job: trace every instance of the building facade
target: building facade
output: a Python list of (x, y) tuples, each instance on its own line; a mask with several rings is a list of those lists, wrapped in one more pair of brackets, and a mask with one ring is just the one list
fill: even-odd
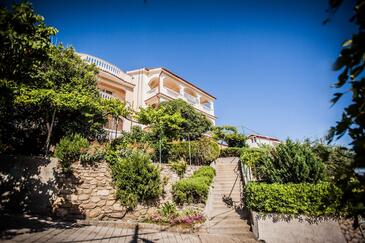
[(214, 124), (216, 119), (214, 111), (214, 102), (216, 98), (198, 87), (164, 68), (153, 68), (151, 69), (143, 68), (141, 69), (126, 72), (133, 78), (136, 85), (134, 95), (134, 109), (137, 110), (141, 107), (152, 106), (157, 106), (159, 103), (175, 99), (182, 99), (195, 108), (195, 109), (203, 114)]
[[(114, 65), (97, 57), (86, 54), (79, 53), (80, 57), (87, 62), (95, 65), (99, 69), (97, 86), (102, 97), (107, 99), (116, 98), (124, 102), (136, 112), (142, 107), (153, 106), (158, 106), (159, 103), (175, 99), (183, 99), (204, 115), (214, 124), (216, 119), (214, 109), (214, 103), (216, 98), (193, 84), (164, 68), (154, 68), (150, 69), (146, 68), (125, 72)], [(110, 139), (119, 136), (121, 131), (129, 131), (134, 122), (126, 119), (116, 122), (110, 118), (104, 128), (109, 132)]]
[(247, 137), (247, 141), (246, 142), (249, 147), (253, 148), (257, 148), (263, 146), (274, 146), (280, 143), (280, 140), (276, 138), (262, 135), (252, 134)]

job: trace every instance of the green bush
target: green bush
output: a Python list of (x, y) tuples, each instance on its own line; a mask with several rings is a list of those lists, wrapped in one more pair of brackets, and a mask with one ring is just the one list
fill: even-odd
[(263, 156), (269, 152), (269, 148), (265, 147), (261, 147), (259, 148), (242, 148), (241, 151), (240, 157), (240, 161), (248, 166), (253, 167), (254, 167), (255, 163)]
[(160, 170), (154, 165), (152, 163), (149, 155), (137, 150), (138, 151), (132, 151), (128, 157), (124, 158), (118, 158), (111, 164), (112, 174), (117, 193), (117, 198), (120, 200), (121, 204), (131, 209), (135, 208), (139, 202), (146, 202), (146, 201), (158, 198), (162, 193), (162, 189), (160, 177)]
[(211, 167), (205, 166), (195, 171), (191, 177), (181, 180), (175, 183), (172, 188), (172, 191), (175, 202), (180, 204), (187, 203), (205, 203), (208, 195), (210, 185), (212, 182), (215, 174), (215, 170)]
[[(192, 163), (199, 165), (208, 164), (213, 161), (219, 157), (220, 149), (218, 143), (212, 139), (204, 137), (199, 140), (193, 141), (190, 142), (190, 146), (191, 158)], [(189, 142), (176, 142), (171, 144), (170, 148), (169, 159), (173, 161), (182, 159), (186, 161), (190, 162), (189, 151)]]
[(221, 149), (220, 152), (220, 157), (240, 157), (241, 151), (242, 149), (238, 147), (226, 147), (228, 148)]
[(63, 137), (57, 145), (56, 144), (55, 156), (60, 159), (60, 163), (64, 172), (68, 172), (72, 163), (72, 162), (76, 161), (80, 159), (80, 155), (86, 152), (87, 147), (88, 148), (89, 144), (88, 140), (80, 135), (81, 134), (74, 134), (70, 136)]
[(288, 139), (285, 143), (282, 143), (271, 149), (269, 153), (265, 153), (261, 156), (258, 159), (255, 163), (255, 167), (258, 179), (270, 183), (301, 183), (305, 182), (312, 183), (316, 183), (323, 180), (325, 176), (324, 169), (325, 168), (324, 164), (321, 160), (313, 151), (311, 147), (308, 143), (304, 143), (294, 142)]
[(249, 208), (256, 211), (266, 213), (299, 214), (303, 214), (311, 216), (329, 216), (338, 214), (342, 192), (339, 188), (329, 183), (325, 183), (311, 184), (307, 183), (293, 184), (276, 184), (278, 183), (271, 184), (252, 182), (245, 186), (245, 205)]
[(185, 173), (187, 168), (187, 163), (183, 160), (179, 160), (181, 161), (172, 162), (168, 163), (170, 164), (170, 168), (181, 178), (183, 177)]
[(200, 168), (193, 173), (192, 177), (206, 177), (209, 181), (209, 185), (213, 180), (213, 179), (216, 174), (215, 169), (209, 166), (204, 166)]

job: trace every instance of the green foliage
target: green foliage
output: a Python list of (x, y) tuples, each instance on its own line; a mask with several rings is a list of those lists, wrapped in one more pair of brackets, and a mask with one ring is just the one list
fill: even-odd
[[(333, 69), (339, 72), (338, 79), (334, 86), (337, 89), (331, 102), (335, 105), (339, 100), (347, 94), (351, 96), (351, 102), (344, 109), (341, 117), (335, 126), (330, 129), (328, 138), (330, 142), (334, 139), (338, 139), (347, 133), (352, 140), (351, 144), (354, 152), (354, 159), (351, 165), (352, 169), (359, 168), (365, 168), (365, 107), (364, 103), (365, 99), (365, 77), (364, 73), (365, 63), (365, 23), (364, 19), (365, 11), (365, 0), (356, 0), (353, 8), (354, 12), (353, 16), (350, 20), (358, 27), (357, 32), (349, 39), (344, 42), (340, 54), (334, 64)], [(346, 200), (352, 204), (353, 211), (352, 214), (365, 216), (365, 207), (364, 203), (365, 199), (365, 175), (356, 175), (358, 183), (352, 183), (354, 174), (351, 172), (342, 176), (347, 176), (346, 185), (343, 189), (345, 192)], [(330, 8), (331, 12), (335, 12), (339, 8), (343, 1), (330, 1)]]
[(213, 140), (209, 138), (204, 137), (199, 140), (194, 141), (190, 141), (190, 149), (189, 148), (189, 141), (183, 142), (175, 142), (171, 144), (169, 151), (169, 159), (173, 161), (182, 159), (190, 163), (189, 150), (190, 150), (191, 156), (191, 163), (199, 165), (208, 164), (213, 161), (219, 157), (220, 149), (218, 143)]
[(117, 138), (112, 141), (111, 144), (112, 149), (116, 150), (123, 154), (129, 150), (135, 150), (137, 149), (149, 154), (150, 155), (154, 155), (155, 149), (159, 146), (154, 143), (154, 141), (151, 132), (145, 131), (139, 126), (133, 126), (130, 132), (123, 131), (120, 137)]
[(325, 182), (326, 183), (310, 184), (306, 183), (294, 184), (276, 184), (278, 183), (271, 184), (251, 182), (245, 186), (245, 205), (249, 208), (256, 211), (266, 213), (271, 213), (294, 214), (294, 215), (303, 214), (311, 216), (329, 216), (338, 215), (339, 213), (340, 200), (342, 196), (342, 191), (332, 184)]
[(111, 161), (111, 165), (112, 175), (117, 192), (116, 194), (122, 205), (123, 205), (130, 209), (134, 209), (138, 203), (146, 202), (158, 198), (162, 193), (162, 188), (160, 178), (160, 171), (151, 161), (150, 156), (140, 151), (136, 150), (131, 152), (130, 156), (123, 158), (117, 157), (116, 160)]
[(83, 153), (80, 154), (80, 162), (83, 164), (93, 164), (102, 160), (103, 160), (107, 150), (106, 149), (104, 145), (97, 143), (99, 142), (95, 142), (91, 144), (90, 144), (86, 150), (83, 150)]
[(184, 120), (181, 124), (181, 132), (170, 138), (172, 139), (187, 139), (194, 140), (198, 139), (211, 128), (212, 124), (206, 117), (206, 116), (195, 110), (195, 108), (180, 98), (176, 100), (172, 100), (167, 102), (162, 102), (159, 109), (163, 109), (166, 113), (172, 115), (178, 112)]
[(262, 156), (260, 156), (256, 164), (256, 168), (258, 179), (262, 180), (269, 183), (300, 183), (305, 182), (312, 183), (316, 183), (324, 179), (324, 170), (325, 166), (318, 156), (314, 153), (309, 143), (304, 143), (294, 142), (288, 139), (285, 143), (281, 143)]
[(242, 134), (239, 133), (236, 127), (232, 126), (226, 126), (217, 126), (213, 128), (213, 138), (219, 141), (223, 141), (227, 143), (228, 147), (242, 147), (246, 146), (246, 137)]
[(172, 162), (169, 163), (171, 169), (181, 178), (183, 178), (187, 168), (187, 164), (186, 161), (182, 160), (178, 161)]
[(265, 154), (269, 153), (269, 148), (265, 147), (261, 147), (259, 148), (243, 148), (241, 151), (240, 158), (241, 162), (247, 165), (252, 168), (254, 168), (256, 163), (261, 157), (267, 155)]
[(207, 118), (190, 105), (183, 100), (179, 99), (161, 103), (157, 108), (149, 107), (140, 110), (137, 116), (138, 121), (143, 124), (148, 126), (148, 127), (155, 138), (155, 141), (159, 141), (161, 138), (167, 141), (171, 141), (179, 139), (187, 139), (189, 138), (193, 140), (199, 138), (211, 128), (211, 122)]
[(112, 100), (104, 100), (100, 96), (96, 86), (96, 76), (97, 70), (95, 66), (82, 61), (72, 48), (66, 48), (52, 45), (50, 37), (57, 33), (54, 28), (46, 26), (43, 18), (35, 13), (29, 3), (15, 4), (11, 10), (0, 8), (0, 24), (1, 28), (0, 35), (0, 139), (11, 152), (33, 154), (47, 153), (49, 145), (58, 143), (59, 139), (68, 134), (78, 133), (90, 139), (99, 138), (104, 132), (102, 128), (108, 115), (114, 115), (117, 110), (121, 114), (126, 114), (126, 109), (120, 101)]
[(163, 217), (168, 218), (172, 216), (176, 216), (177, 214), (177, 209), (175, 203), (171, 202), (167, 202), (163, 204), (162, 204), (159, 209), (159, 212)]
[(220, 157), (240, 157), (241, 151), (242, 149), (238, 147), (226, 147), (228, 148), (224, 148), (220, 150)]
[(142, 124), (146, 125), (152, 133), (156, 138), (156, 141), (161, 138), (165, 137), (169, 139), (176, 138), (178, 133), (181, 132), (182, 127), (181, 126), (185, 120), (178, 111), (170, 115), (167, 110), (164, 106), (159, 106), (158, 108), (150, 107), (145, 108), (141, 108), (137, 116), (138, 121)]
[(176, 202), (180, 204), (187, 203), (205, 203), (208, 195), (210, 185), (212, 182), (215, 175), (215, 171), (212, 167), (208, 166), (204, 166), (199, 169), (190, 177), (179, 181), (174, 184), (172, 188), (173, 197)]
[(62, 138), (59, 142), (56, 147), (55, 154), (56, 157), (60, 159), (60, 163), (62, 168), (64, 172), (68, 172), (72, 163), (73, 162), (80, 159), (80, 155), (84, 153), (87, 148), (88, 148), (89, 144), (88, 140), (80, 135), (81, 134), (73, 134), (73, 135)]

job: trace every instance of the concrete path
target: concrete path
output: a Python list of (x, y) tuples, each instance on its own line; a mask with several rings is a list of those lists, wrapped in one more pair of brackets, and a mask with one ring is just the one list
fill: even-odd
[(239, 242), (256, 242), (253, 234), (250, 229), (248, 212), (244, 210), (242, 203), (242, 183), (238, 166), (239, 158), (219, 158), (216, 162), (215, 168), (216, 170), (216, 176), (214, 182), (213, 189), (210, 194), (208, 199), (206, 212), (208, 219), (203, 229), (210, 235), (216, 235), (228, 237), (230, 241)]

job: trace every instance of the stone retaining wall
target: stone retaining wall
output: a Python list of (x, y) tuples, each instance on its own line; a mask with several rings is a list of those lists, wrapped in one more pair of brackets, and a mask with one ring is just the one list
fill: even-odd
[[(158, 202), (153, 205), (138, 205), (136, 209), (131, 212), (127, 212), (126, 208), (121, 205), (115, 196), (116, 191), (113, 186), (112, 182), (111, 173), (107, 162), (103, 161), (96, 163), (83, 165), (77, 162), (72, 165), (72, 173), (66, 174), (62, 173), (57, 159), (55, 157), (48, 160), (41, 157), (17, 156), (0, 157), (0, 182), (0, 212), (19, 213), (26, 212), (31, 214), (54, 215), (63, 219), (68, 218), (107, 220), (138, 220), (145, 215), (155, 213), (159, 203), (163, 203), (172, 200), (172, 196), (171, 189), (173, 184), (180, 179), (166, 164), (154, 164), (161, 167), (161, 178), (165, 177), (168, 178), (167, 183), (164, 188), (164, 193)], [(190, 176), (199, 166), (188, 166), (185, 177)], [(203, 208), (205, 205), (195, 205)]]
[[(58, 184), (58, 190), (53, 205), (54, 212), (58, 217), (83, 218), (90, 218), (108, 220), (138, 220), (147, 214), (151, 214), (157, 210), (157, 205), (138, 205), (134, 211), (127, 212), (126, 208), (119, 203), (115, 196), (116, 191), (113, 187), (110, 168), (106, 162), (102, 161), (93, 165), (82, 165), (78, 162), (72, 165), (73, 175), (63, 175), (57, 180)], [(161, 165), (155, 164), (161, 168), (161, 178), (168, 177), (167, 183), (164, 188), (164, 193), (159, 202), (162, 203), (173, 200), (171, 190), (172, 186), (179, 178), (175, 173), (171, 171), (168, 165), (164, 164)], [(185, 177), (190, 176), (198, 167), (189, 165)]]

